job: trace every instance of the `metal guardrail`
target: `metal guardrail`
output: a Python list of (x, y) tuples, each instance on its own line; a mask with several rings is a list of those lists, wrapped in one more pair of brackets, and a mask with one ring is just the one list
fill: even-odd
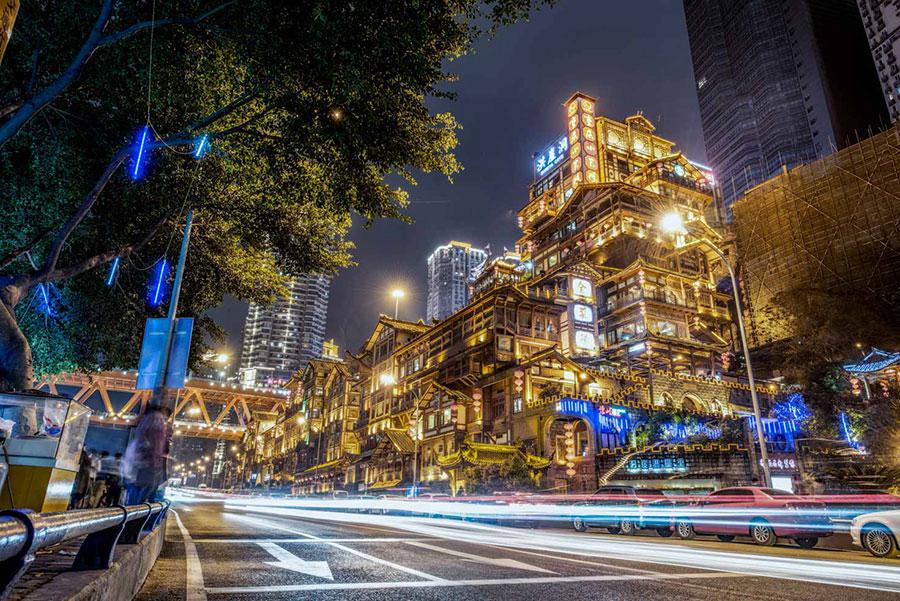
[(73, 571), (108, 569), (112, 565), (116, 544), (137, 544), (144, 534), (153, 530), (161, 522), (169, 506), (169, 501), (158, 503), (146, 503), (138, 505), (78, 510), (55, 513), (35, 513), (28, 510), (10, 510), (0, 511), (0, 601), (5, 599), (15, 584), (31, 565), (38, 550), (85, 536), (74, 559), (72, 567)]

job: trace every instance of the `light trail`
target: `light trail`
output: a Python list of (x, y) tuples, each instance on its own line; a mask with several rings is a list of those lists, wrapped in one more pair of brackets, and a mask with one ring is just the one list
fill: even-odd
[[(536, 503), (516, 502), (511, 504), (494, 498), (443, 500), (402, 499), (351, 499), (249, 497), (204, 491), (193, 494), (173, 491), (169, 496), (181, 502), (220, 502), (229, 510), (280, 517), (392, 528), (418, 535), (474, 544), (487, 544), (515, 549), (560, 553), (654, 564), (664, 564), (894, 592), (900, 592), (900, 567), (863, 561), (809, 559), (721, 550), (670, 542), (660, 543), (626, 537), (617, 539), (593, 537), (581, 534), (502, 527), (494, 524), (512, 521), (518, 522), (570, 524), (574, 516), (593, 520), (613, 520), (642, 514), (645, 519), (651, 514), (659, 520), (674, 517), (688, 517), (697, 524), (705, 523), (746, 527), (752, 514), (749, 508), (711, 508), (687, 504), (665, 508), (649, 508), (638, 505), (584, 505), (559, 503), (564, 496), (553, 497), (553, 502)], [(778, 510), (767, 508), (769, 518), (783, 516), (784, 522), (774, 519), (774, 527), (794, 524), (797, 519), (824, 520), (835, 512), (821, 504)], [(821, 524), (823, 530), (846, 529), (846, 524)]]
[(383, 516), (293, 508), (263, 503), (250, 504), (226, 502), (227, 509), (287, 518), (355, 524), (375, 524), (424, 536), (440, 538), (450, 541), (574, 555), (694, 568), (892, 592), (900, 592), (900, 567), (884, 565), (861, 561), (841, 561), (798, 558), (706, 549), (678, 544), (661, 544), (632, 538), (612, 539), (565, 533), (548, 533), (436, 518)]

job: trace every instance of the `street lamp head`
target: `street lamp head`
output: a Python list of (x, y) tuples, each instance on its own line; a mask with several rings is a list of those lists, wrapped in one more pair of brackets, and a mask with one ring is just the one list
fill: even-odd
[(659, 225), (664, 232), (673, 234), (684, 233), (686, 230), (684, 221), (681, 215), (676, 211), (670, 211), (663, 215)]
[(405, 297), (405, 291), (399, 288), (396, 288), (391, 291), (391, 296), (395, 299), (401, 299)]
[(230, 358), (231, 357), (227, 354), (225, 353), (221, 353), (217, 355), (216, 360), (219, 364), (227, 364)]

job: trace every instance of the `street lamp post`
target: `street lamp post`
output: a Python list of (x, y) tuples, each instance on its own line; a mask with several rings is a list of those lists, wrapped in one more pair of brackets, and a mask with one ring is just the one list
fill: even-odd
[[(732, 293), (735, 304), (738, 330), (741, 342), (751, 396), (757, 438), (760, 449), (760, 457), (763, 472), (764, 486), (771, 487), (771, 478), (760, 408), (743, 319), (738, 282), (733, 267), (721, 249), (714, 243), (706, 237), (695, 237), (699, 243), (707, 247), (719, 257), (728, 270), (732, 285)], [(670, 212), (663, 216), (660, 222), (661, 227), (664, 231), (675, 234), (682, 234), (687, 233), (687, 226), (678, 212)]]
[(399, 288), (392, 289), (391, 295), (395, 301), (395, 307), (394, 318), (397, 319), (399, 312), (399, 303), (401, 299), (405, 297), (405, 291)]

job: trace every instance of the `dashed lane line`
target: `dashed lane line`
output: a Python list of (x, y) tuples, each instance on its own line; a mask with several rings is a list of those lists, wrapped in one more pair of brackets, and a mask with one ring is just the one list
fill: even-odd
[(186, 601), (206, 601), (207, 597), (201, 565), (195, 544), (188, 530), (184, 525), (177, 512), (172, 509), (172, 513), (175, 515), (176, 523), (181, 533), (184, 546), (186, 563), (186, 592), (185, 597)]
[(345, 590), (366, 590), (416, 588), (469, 587), (553, 584), (567, 584), (583, 582), (648, 581), (747, 577), (742, 574), (726, 574), (703, 572), (701, 573), (648, 575), (640, 574), (618, 575), (576, 576), (493, 579), (443, 580), (366, 582), (258, 586), (238, 587), (214, 587), (206, 589), (209, 594), (246, 594)]

